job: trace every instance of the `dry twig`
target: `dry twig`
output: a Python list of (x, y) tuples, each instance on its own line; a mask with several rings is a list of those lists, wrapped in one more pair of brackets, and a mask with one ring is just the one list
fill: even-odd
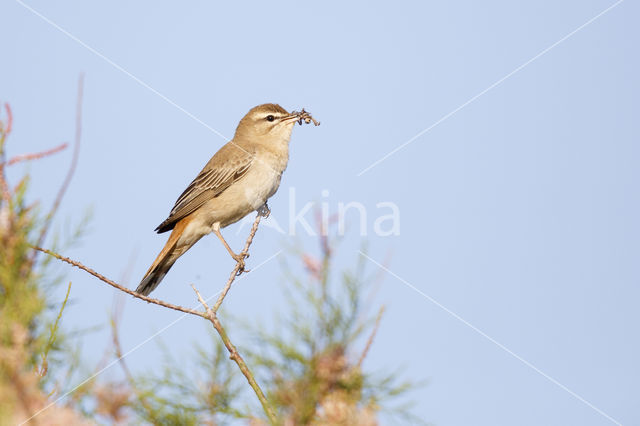
[(45, 253), (71, 265), (79, 268), (92, 275), (100, 280), (117, 289), (134, 297), (147, 302), (185, 313), (201, 317), (206, 318), (205, 314), (200, 311), (173, 304), (157, 299), (144, 296), (115, 282), (109, 279), (90, 268), (76, 261), (63, 256), (50, 250), (35, 246), (32, 246), (33, 249)]
[(302, 125), (303, 121), (308, 124), (308, 123), (313, 122), (315, 126), (319, 126), (320, 122), (316, 121), (311, 115), (309, 112), (305, 111), (304, 107), (300, 112), (294, 111), (293, 110), (292, 114), (298, 114), (300, 119), (296, 121), (299, 123), (297, 124)]
[(12, 158), (6, 162), (6, 166), (10, 166), (20, 162), (33, 160), (40, 159), (44, 157), (52, 155), (61, 151), (68, 147), (68, 143), (63, 143), (51, 149), (35, 153), (23, 154), (16, 156)]
[(120, 321), (122, 317), (122, 305), (115, 301), (110, 321), (112, 336), (112, 343), (116, 359), (118, 360), (129, 386), (145, 410), (151, 415), (154, 413), (148, 401), (146, 396), (139, 389), (134, 377), (125, 360), (125, 355), (122, 350), (119, 331)]
[(62, 303), (60, 310), (52, 327), (51, 328), (51, 334), (42, 356), (42, 364), (39, 370), (38, 369), (38, 373), (42, 378), (47, 374), (48, 370), (48, 354), (52, 347), (55, 342), (55, 340), (61, 318), (69, 298), (72, 282), (69, 282), (65, 297)]
[[(263, 392), (256, 381), (254, 376), (224, 330), (217, 316), (217, 311), (220, 307), (232, 284), (235, 280), (243, 266), (241, 262), (237, 262), (220, 296), (214, 306), (210, 308), (197, 290), (193, 287), (200, 302), (206, 311), (201, 311), (184, 307), (142, 295), (119, 284), (109, 279), (90, 268), (76, 261), (49, 250), (34, 245), (32, 249), (45, 253), (71, 265), (81, 269), (113, 287), (138, 299), (167, 308), (204, 318), (210, 321), (222, 340), (230, 355), (230, 359), (236, 363), (261, 402), (264, 411), (272, 424), (277, 424), (277, 419)], [(263, 213), (259, 212), (255, 220), (245, 244), (242, 254), (247, 254), (257, 231)]]
[[(82, 130), (82, 105), (83, 97), (84, 77), (82, 73), (78, 80), (78, 90), (76, 104), (76, 115), (74, 148), (71, 162), (63, 183), (58, 192), (55, 200), (49, 212), (46, 217), (36, 244), (37, 246), (41, 246), (45, 239), (53, 219), (74, 175), (78, 162), (80, 145)], [(34, 256), (31, 262), (35, 262), (37, 252), (34, 252)]]
[[(212, 324), (215, 330), (217, 331), (230, 354), (230, 359), (236, 363), (241, 371), (256, 394), (261, 403), (263, 410), (267, 415), (271, 424), (277, 424), (277, 418), (272, 408), (266, 398), (262, 390), (256, 381), (248, 366), (231, 341), (219, 320), (215, 311), (207, 305), (206, 301), (202, 297), (194, 285), (192, 286), (200, 302), (205, 309), (206, 317)], [(236, 279), (233, 275), (230, 280)]]
[[(277, 424), (277, 419), (261, 388), (256, 381), (252, 373), (228, 336), (217, 316), (217, 312), (221, 305), (229, 290), (242, 268), (241, 262), (237, 262), (235, 267), (232, 271), (226, 284), (218, 299), (212, 308), (209, 307), (193, 284), (192, 286), (198, 298), (198, 299), (205, 309), (205, 316), (212, 324), (215, 330), (217, 331), (230, 354), (230, 359), (236, 363), (261, 402), (263, 409), (272, 424)], [(259, 225), (261, 217), (269, 215), (260, 211), (257, 215), (241, 254), (247, 255)]]
[(377, 316), (374, 328), (371, 334), (368, 339), (364, 349), (359, 359), (357, 364), (360, 368), (362, 364), (367, 355), (370, 348), (377, 333), (381, 319), (385, 309), (382, 305)]
[(4, 171), (5, 167), (5, 144), (7, 136), (11, 133), (13, 117), (12, 116), (12, 111), (8, 103), (4, 104), (7, 117), (6, 124), (0, 120), (0, 187), (1, 201), (8, 203), (10, 202), (11, 197)]
[[(245, 272), (249, 272), (248, 270), (244, 270), (241, 262), (237, 262), (236, 267), (232, 271), (228, 280), (218, 299), (214, 305), (212, 309), (215, 314), (218, 310), (229, 290), (236, 277), (242, 270)], [(256, 218), (250, 232), (249, 236), (241, 253), (244, 256), (248, 255), (248, 251), (250, 246), (257, 231), (262, 216), (263, 215), (259, 213)]]

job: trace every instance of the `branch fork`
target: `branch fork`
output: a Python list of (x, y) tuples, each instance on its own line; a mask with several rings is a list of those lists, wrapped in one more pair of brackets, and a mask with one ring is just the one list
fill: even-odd
[[(229, 277), (225, 286), (213, 307), (209, 306), (196, 287), (192, 285), (198, 299), (205, 311), (184, 307), (142, 295), (109, 279), (90, 268), (76, 261), (49, 250), (36, 246), (31, 246), (34, 250), (45, 253), (73, 266), (83, 270), (109, 285), (138, 299), (167, 308), (203, 318), (211, 322), (214, 328), (220, 336), (230, 355), (229, 358), (236, 363), (258, 398), (271, 424), (277, 424), (277, 418), (274, 411), (244, 360), (228, 336), (217, 315), (218, 310), (236, 278), (243, 270), (243, 262), (237, 262)], [(247, 256), (260, 222), (263, 213), (259, 211), (241, 254)]]

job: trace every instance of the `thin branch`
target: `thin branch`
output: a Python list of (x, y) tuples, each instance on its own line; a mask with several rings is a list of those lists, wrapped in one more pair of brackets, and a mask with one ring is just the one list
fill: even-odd
[(48, 354), (50, 350), (55, 342), (56, 335), (58, 330), (60, 321), (64, 310), (69, 299), (72, 282), (69, 282), (68, 288), (60, 310), (56, 319), (51, 329), (51, 334), (42, 357), (42, 365), (38, 373), (42, 377), (46, 376), (48, 369)]
[(7, 115), (7, 128), (3, 131), (7, 134), (11, 133), (12, 129), (13, 119), (12, 109), (8, 103), (5, 103), (5, 108)]
[[(112, 334), (112, 342), (115, 355), (119, 362), (125, 374), (133, 387), (134, 379), (124, 359), (120, 340), (119, 331), (120, 321), (122, 317), (122, 304), (115, 299), (111, 315), (110, 322)], [(118, 300), (122, 303), (122, 298)]]
[[(59, 190), (52, 207), (46, 217), (36, 245), (41, 246), (45, 239), (51, 224), (51, 222), (57, 211), (73, 177), (76, 169), (79, 157), (79, 153), (82, 131), (82, 107), (84, 80), (84, 76), (82, 73), (78, 80), (78, 90), (76, 104), (76, 115), (74, 149), (70, 165), (62, 185)], [(32, 261), (35, 261), (37, 253), (36, 251)]]
[(368, 339), (364, 349), (359, 359), (358, 364), (357, 362), (358, 367), (362, 367), (361, 366), (368, 353), (379, 328), (380, 322), (385, 309), (382, 305), (377, 316), (374, 328), (371, 334)]
[(6, 111), (7, 119), (6, 126), (4, 122), (0, 121), (0, 194), (1, 196), (0, 201), (9, 203), (11, 198), (9, 188), (4, 171), (5, 167), (4, 163), (5, 161), (5, 145), (7, 136), (11, 133), (13, 118), (12, 111), (9, 104), (5, 102), (4, 106)]
[[(261, 404), (264, 411), (268, 417), (271, 424), (277, 424), (277, 418), (272, 408), (266, 398), (262, 390), (256, 381), (248, 366), (231, 341), (219, 320), (215, 311), (211, 308), (208, 305), (194, 285), (192, 285), (198, 299), (205, 309), (206, 317), (212, 324), (215, 330), (217, 331), (230, 354), (230, 359), (236, 363), (241, 371), (256, 394)], [(230, 282), (236, 277), (233, 275)]]
[[(232, 271), (228, 280), (223, 290), (218, 299), (211, 310), (216, 314), (218, 310), (229, 290), (236, 277), (237, 277), (243, 266), (240, 262), (237, 262), (235, 267)], [(247, 256), (254, 237), (256, 233), (262, 216), (258, 214), (251, 229), (249, 236), (241, 253), (241, 255)]]
[(125, 377), (128, 382), (130, 387), (144, 408), (150, 416), (153, 416), (153, 412), (152, 408), (149, 404), (146, 396), (139, 390), (134, 377), (125, 360), (125, 355), (123, 355), (119, 332), (120, 321), (122, 317), (122, 305), (117, 303), (116, 301), (113, 308), (111, 319), (112, 341), (116, 358), (124, 373)]
[(92, 269), (78, 262), (63, 256), (50, 250), (35, 246), (32, 246), (32, 249), (45, 253), (82, 270), (90, 274), (109, 285), (121, 291), (141, 300), (154, 304), (178, 311), (201, 317), (206, 318), (206, 314), (200, 311), (172, 304), (161, 300), (144, 296), (115, 282), (98, 273)]
[[(227, 335), (216, 314), (225, 297), (239, 273), (243, 270), (243, 262), (237, 262), (220, 296), (213, 307), (209, 307), (196, 288), (192, 286), (201, 304), (206, 308), (204, 312), (184, 307), (144, 296), (113, 281), (76, 261), (49, 250), (36, 246), (31, 246), (35, 250), (45, 253), (71, 265), (79, 268), (111, 286), (138, 299), (171, 309), (201, 317), (210, 321), (222, 340), (230, 355), (230, 359), (236, 363), (261, 402), (264, 411), (272, 424), (277, 424), (277, 419), (263, 392), (243, 359)], [(245, 244), (242, 254), (246, 257), (257, 231), (263, 213), (258, 213)]]
[(49, 156), (59, 152), (67, 148), (69, 143), (63, 143), (51, 149), (35, 153), (26, 154), (22, 154), (14, 157), (10, 159), (6, 162), (5, 166), (10, 166), (20, 162), (34, 160)]
[[(256, 380), (246, 363), (231, 341), (217, 316), (217, 312), (243, 266), (241, 262), (237, 262), (235, 267), (232, 271), (226, 284), (218, 299), (212, 308), (209, 307), (197, 289), (192, 285), (198, 299), (205, 309), (205, 316), (212, 324), (215, 330), (217, 331), (230, 354), (230, 359), (236, 363), (259, 399), (263, 409), (271, 424), (277, 424), (277, 418), (273, 410)], [(247, 255), (256, 233), (263, 213), (259, 212), (257, 215), (243, 249), (241, 255)]]

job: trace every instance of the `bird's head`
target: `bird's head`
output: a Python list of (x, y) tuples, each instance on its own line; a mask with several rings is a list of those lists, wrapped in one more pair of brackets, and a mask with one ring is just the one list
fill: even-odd
[(293, 126), (300, 117), (300, 113), (289, 113), (279, 105), (270, 103), (260, 105), (253, 108), (244, 116), (237, 127), (234, 139), (247, 139), (254, 142), (285, 141), (289, 140)]

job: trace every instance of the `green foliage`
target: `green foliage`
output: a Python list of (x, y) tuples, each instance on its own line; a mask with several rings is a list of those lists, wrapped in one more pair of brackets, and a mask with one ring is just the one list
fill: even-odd
[(36, 327), (34, 320), (42, 311), (45, 305), (45, 301), (38, 291), (37, 277), (32, 266), (33, 253), (29, 245), (29, 237), (35, 227), (35, 219), (31, 208), (24, 205), (24, 195), (27, 185), (27, 179), (23, 179), (19, 184), (15, 192), (9, 201), (2, 204), (0, 228), (0, 245), (3, 249), (0, 253), (0, 314), (2, 318), (0, 325), (0, 342), (5, 343), (11, 340), (12, 328), (13, 324), (18, 324), (32, 330)]
[(182, 425), (213, 424), (225, 418), (236, 418), (243, 417), (242, 413), (234, 408), (241, 392), (241, 385), (236, 382), (236, 371), (233, 364), (229, 362), (226, 350), (219, 340), (214, 339), (212, 352), (196, 345), (195, 373), (191, 374), (178, 366), (186, 364), (174, 359), (166, 348), (162, 350), (165, 359), (163, 373), (146, 376), (142, 375), (136, 378), (129, 376), (129, 382), (137, 398), (130, 400), (130, 405), (140, 418), (153, 424), (172, 425)]
[[(321, 259), (303, 253), (301, 259), (306, 267), (306, 279), (285, 265), (287, 304), (288, 309), (284, 318), (279, 318), (272, 331), (257, 326), (254, 331), (255, 345), (242, 351), (249, 351), (251, 364), (257, 367), (269, 399), (278, 409), (280, 418), (291, 424), (377, 424), (377, 414), (392, 399), (403, 395), (414, 386), (410, 383), (398, 383), (395, 373), (380, 378), (362, 369), (362, 363), (374, 338), (382, 311), (381, 307), (378, 316), (368, 314), (362, 306), (373, 281), (365, 276), (364, 260), (360, 257), (353, 271), (345, 271), (336, 284), (332, 279), (331, 267), (334, 251), (326, 237), (321, 237)], [(402, 410), (402, 414), (407, 414), (409, 410)]]
[[(284, 264), (288, 310), (283, 317), (277, 318), (271, 331), (262, 326), (253, 326), (234, 319), (235, 330), (244, 329), (253, 336), (250, 344), (240, 345), (239, 351), (247, 361), (283, 424), (306, 425), (377, 425), (378, 412), (385, 411), (416, 422), (410, 413), (410, 405), (392, 408), (390, 403), (403, 399), (414, 384), (398, 382), (396, 372), (384, 375), (367, 372), (361, 365), (375, 336), (382, 310), (376, 315), (369, 315), (363, 307), (373, 280), (365, 276), (365, 263), (360, 259), (353, 271), (343, 273), (334, 284), (330, 268), (333, 250), (325, 249), (319, 261), (306, 254), (298, 257), (307, 267), (306, 273), (295, 273)], [(198, 348), (197, 366), (193, 374), (187, 375), (178, 366), (186, 364), (172, 359), (165, 349), (165, 374), (131, 379), (137, 397), (131, 403), (138, 415), (146, 421), (155, 424), (223, 424), (237, 418), (245, 418), (253, 424), (268, 424), (254, 396), (246, 390), (246, 382), (231, 362), (217, 335), (212, 331), (213, 351)], [(229, 322), (226, 314), (223, 322)]]
[[(38, 275), (33, 271), (32, 252), (29, 246), (29, 240), (36, 223), (32, 208), (25, 206), (24, 197), (27, 185), (27, 179), (23, 179), (18, 185), (16, 191), (0, 204), (0, 377), (0, 386), (4, 389), (11, 386), (23, 372), (36, 369), (46, 342), (42, 327), (37, 322), (45, 307), (45, 300), (38, 288)], [(0, 418), (11, 412), (17, 401), (8, 396), (0, 399)]]
[(53, 290), (62, 281), (52, 279), (48, 272), (49, 258), (38, 262), (36, 253), (31, 247), (43, 232), (45, 225), (34, 205), (27, 204), (26, 197), (29, 181), (28, 175), (24, 177), (12, 188), (5, 178), (5, 144), (11, 128), (10, 109), (6, 106), (9, 118), (8, 123), (0, 122), (0, 419), (19, 418), (33, 412), (47, 400), (45, 390), (57, 387), (57, 379), (49, 372), (52, 365), (56, 371), (64, 363), (66, 368), (72, 368), (66, 355), (65, 337), (59, 328), (64, 308), (69, 296), (69, 290), (63, 302), (52, 302), (52, 297), (45, 289)]

